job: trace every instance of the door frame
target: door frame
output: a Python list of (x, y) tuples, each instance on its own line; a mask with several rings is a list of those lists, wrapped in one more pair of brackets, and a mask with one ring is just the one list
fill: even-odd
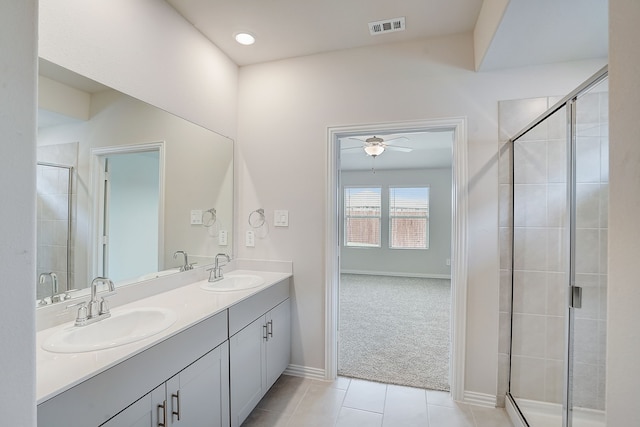
[(337, 339), (340, 259), (339, 220), (339, 197), (340, 149), (339, 138), (370, 133), (394, 133), (421, 132), (437, 129), (447, 128), (454, 130), (454, 139), (452, 149), (452, 214), (451, 293), (452, 297), (451, 314), (451, 341), (449, 374), (452, 399), (460, 401), (464, 399), (467, 288), (467, 202), (467, 121), (465, 116), (439, 119), (327, 127), (326, 180), (326, 193), (327, 207), (325, 225), (325, 281), (325, 379), (332, 380), (337, 377), (338, 353)]
[(164, 263), (164, 201), (165, 179), (165, 152), (164, 141), (130, 145), (108, 146), (91, 149), (90, 159), (91, 163), (92, 195), (93, 193), (91, 221), (91, 237), (90, 258), (92, 262), (91, 277), (97, 276), (102, 265), (102, 253), (103, 249), (101, 233), (103, 226), (104, 218), (102, 214), (104, 209), (104, 199), (98, 195), (103, 194), (102, 186), (104, 179), (104, 159), (110, 155), (117, 154), (138, 153), (154, 151), (158, 151), (159, 173), (158, 228), (158, 266), (161, 271)]

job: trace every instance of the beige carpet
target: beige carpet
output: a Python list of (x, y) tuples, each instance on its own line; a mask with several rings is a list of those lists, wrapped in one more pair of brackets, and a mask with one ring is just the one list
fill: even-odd
[(342, 274), (340, 286), (340, 318), (338, 375), (389, 383), (438, 390), (449, 390), (450, 306), (450, 280)]

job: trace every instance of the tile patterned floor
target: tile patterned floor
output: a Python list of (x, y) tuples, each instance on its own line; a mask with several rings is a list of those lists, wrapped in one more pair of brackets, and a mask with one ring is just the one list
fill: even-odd
[(341, 377), (332, 383), (283, 375), (268, 392), (241, 427), (422, 427), (513, 427), (504, 409), (500, 408), (487, 408), (457, 403), (452, 400), (449, 393), (379, 383)]

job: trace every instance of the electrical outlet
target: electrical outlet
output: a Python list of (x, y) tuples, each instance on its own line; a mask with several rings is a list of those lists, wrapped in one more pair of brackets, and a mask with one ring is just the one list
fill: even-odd
[(255, 235), (253, 231), (250, 230), (246, 232), (245, 243), (246, 247), (254, 247), (255, 245)]
[(202, 218), (203, 214), (202, 210), (191, 210), (190, 215), (190, 221), (191, 225), (199, 225), (203, 224)]
[(228, 244), (227, 237), (227, 231), (225, 230), (221, 230), (219, 231), (218, 240), (218, 244), (222, 246), (224, 246)]

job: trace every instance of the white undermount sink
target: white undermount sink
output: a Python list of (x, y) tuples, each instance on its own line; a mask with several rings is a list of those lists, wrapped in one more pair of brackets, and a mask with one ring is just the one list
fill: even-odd
[(146, 307), (142, 308), (128, 309), (115, 312), (110, 317), (85, 326), (76, 326), (72, 325), (58, 331), (46, 339), (42, 345), (43, 349), (51, 352), (62, 353), (74, 353), (94, 351), (111, 348), (141, 340), (156, 334), (168, 328), (176, 321), (177, 317), (173, 311), (162, 308)]
[(248, 274), (228, 274), (221, 280), (213, 282), (205, 282), (199, 286), (206, 291), (221, 291), (226, 292), (243, 290), (253, 288), (261, 285), (264, 283), (264, 279), (260, 276)]

